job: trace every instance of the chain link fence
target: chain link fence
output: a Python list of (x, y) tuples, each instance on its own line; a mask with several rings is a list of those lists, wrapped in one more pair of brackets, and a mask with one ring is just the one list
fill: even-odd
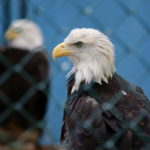
[[(0, 130), (1, 133), (0, 138), (3, 142), (2, 145), (7, 143), (11, 149), (20, 145), (20, 139), (24, 142), (29, 133), (33, 133), (33, 140), (30, 136), (30, 141), (36, 141), (42, 145), (59, 144), (60, 135), (65, 99), (66, 101), (66, 88), (65, 90), (66, 81), (65, 77), (71, 67), (71, 63), (65, 58), (60, 58), (57, 62), (53, 62), (51, 58), (51, 52), (54, 46), (59, 43), (62, 42), (71, 29), (78, 27), (90, 27), (98, 29), (108, 35), (115, 46), (117, 72), (132, 83), (140, 86), (144, 89), (146, 96), (150, 97), (150, 61), (149, 57), (150, 53), (149, 49), (150, 45), (150, 27), (149, 14), (150, 0), (89, 0), (44, 0), (0, 0), (0, 43), (2, 47), (6, 46), (4, 35), (10, 23), (16, 19), (21, 18), (26, 18), (32, 20), (38, 24), (43, 32), (45, 42), (44, 43), (45, 51), (41, 54), (36, 54), (25, 52), (22, 54), (18, 51), (14, 54), (8, 54), (9, 52), (0, 51), (0, 101), (1, 105)], [(29, 102), (37, 100), (41, 101), (45, 98), (44, 115), (41, 115), (38, 121), (34, 119), (40, 115), (37, 109), (37, 114), (33, 115), (32, 109), (26, 107), (35, 107)], [(35, 58), (40, 57), (40, 61), (44, 61), (42, 64), (45, 69), (45, 75), (40, 79), (33, 74), (44, 70), (38, 70), (38, 65), (32, 66), (36, 70), (30, 73), (31, 68), (29, 66)], [(24, 131), (18, 127), (14, 128), (15, 133), (7, 133), (7, 124), (11, 129), (13, 120), (14, 118), (17, 121), (18, 115), (22, 120), (17, 123), (23, 122), (27, 125)], [(28, 85), (22, 95), (17, 96), (18, 90), (22, 87), (23, 83)], [(9, 92), (10, 85), (13, 90), (13, 96)], [(15, 140), (12, 142), (12, 137), (10, 136), (16, 134)], [(17, 61), (12, 59), (17, 55), (19, 57)], [(115, 141), (120, 134), (119, 132), (117, 137), (113, 137)], [(46, 58), (45, 53), (50, 57)], [(49, 67), (49, 60), (51, 65)], [(42, 101), (38, 103), (41, 105)], [(148, 144), (146, 150), (148, 150)], [(35, 63), (39, 64), (38, 61)], [(15, 112), (13, 117), (13, 112)]]

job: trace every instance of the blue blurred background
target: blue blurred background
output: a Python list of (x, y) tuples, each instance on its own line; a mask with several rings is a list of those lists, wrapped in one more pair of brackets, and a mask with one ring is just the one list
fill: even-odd
[[(5, 45), (4, 34), (5, 31), (13, 20), (20, 18), (26, 18), (35, 21), (42, 29), (45, 40), (45, 46), (48, 50), (50, 55), (52, 50), (55, 45), (63, 41), (71, 29), (79, 27), (89, 27), (98, 29), (103, 32), (110, 37), (115, 46), (116, 58), (117, 72), (132, 83), (141, 86), (150, 100), (150, 21), (149, 17), (150, 13), (150, 0), (0, 0), (0, 44)], [(58, 143), (60, 135), (61, 125), (63, 114), (63, 109), (66, 98), (66, 92), (65, 85), (66, 81), (65, 76), (69, 71), (71, 67), (71, 63), (65, 58), (60, 58), (57, 62), (53, 62), (50, 56), (51, 70), (51, 79), (52, 83), (51, 88), (50, 100), (46, 116), (45, 117), (47, 124), (40, 142), (43, 144)]]

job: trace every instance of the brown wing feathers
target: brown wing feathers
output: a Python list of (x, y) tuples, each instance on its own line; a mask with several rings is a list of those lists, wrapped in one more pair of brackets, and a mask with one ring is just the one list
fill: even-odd
[[(0, 62), (0, 71), (1, 79), (0, 90), (1, 94), (0, 101), (0, 108), (1, 118), (3, 115), (4, 119), (0, 123), (0, 133), (8, 137), (9, 139), (9, 143), (13, 142), (18, 139), (20, 135), (21, 135), (27, 130), (31, 127), (34, 128), (34, 132), (28, 133), (31, 137), (26, 139), (31, 139), (36, 141), (39, 136), (41, 129), (37, 127), (38, 121), (42, 120), (46, 111), (46, 109), (48, 98), (49, 81), (48, 76), (49, 68), (49, 64), (48, 60), (46, 56), (43, 52), (31, 52), (27, 50), (21, 50), (17, 48), (5, 47), (1, 47), (0, 50), (1, 59)], [(12, 111), (6, 115), (5, 114), (8, 110)], [(43, 83), (43, 88), (40, 87), (40, 83)], [(6, 77), (8, 78), (3, 78), (3, 82), (1, 77)], [(7, 143), (7, 139), (5, 142)]]
[[(114, 146), (120, 150), (142, 150), (144, 143), (138, 136), (138, 135), (134, 129), (136, 126), (132, 128), (132, 124), (137, 123), (137, 127), (142, 130), (143, 134), (150, 138), (150, 126), (149, 128), (150, 121), (149, 117), (150, 115), (149, 110), (147, 110), (146, 106), (149, 102), (143, 93), (141, 89), (132, 85), (116, 74), (112, 79), (110, 79), (108, 84), (103, 83), (102, 85), (96, 84), (98, 83), (93, 83), (87, 88), (85, 84), (82, 88), (80, 87), (79, 91), (72, 94), (70, 93), (72, 86), (74, 82), (73, 76), (69, 79), (68, 88), (68, 100), (66, 104), (66, 108), (64, 115), (64, 123), (62, 129), (62, 136), (61, 140), (71, 149), (76, 150), (94, 150), (100, 146), (105, 149), (109, 149), (106, 144), (107, 140), (109, 140), (115, 136), (120, 135), (114, 142)], [(101, 106), (104, 106), (103, 104), (108, 106), (106, 110)], [(142, 115), (144, 109), (144, 113), (142, 117)], [(113, 108), (112, 104), (115, 106)], [(110, 110), (108, 109), (110, 106)], [(111, 104), (107, 105), (106, 104)]]

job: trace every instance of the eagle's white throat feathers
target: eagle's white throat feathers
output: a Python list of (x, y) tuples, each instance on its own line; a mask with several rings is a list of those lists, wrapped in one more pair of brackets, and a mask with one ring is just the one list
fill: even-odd
[[(66, 43), (71, 43), (73, 39), (76, 39), (76, 41), (81, 41), (86, 44), (81, 48), (78, 53), (73, 55), (69, 56), (74, 65), (73, 69), (71, 71), (68, 75), (69, 75), (75, 72), (75, 82), (71, 92), (73, 93), (73, 92), (78, 90), (81, 82), (84, 81), (88, 84), (92, 81), (102, 84), (102, 81), (108, 83), (108, 79), (112, 77), (116, 69), (115, 68), (115, 60), (114, 49), (113, 45), (107, 36), (97, 30), (93, 29), (89, 29), (84, 28), (80, 29), (75, 29), (71, 31), (71, 32), (65, 40)], [(67, 47), (70, 48), (72, 47)]]

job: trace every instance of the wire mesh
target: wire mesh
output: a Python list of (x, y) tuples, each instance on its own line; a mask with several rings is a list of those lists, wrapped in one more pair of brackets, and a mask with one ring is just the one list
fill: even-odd
[[(20, 114), (29, 124), (28, 128), (18, 136), (20, 137), (13, 144), (11, 141), (11, 136), (4, 133), (2, 128), (2, 142), (6, 141), (11, 148), (20, 146), (20, 140), (25, 141), (24, 136), (30, 131), (34, 134), (40, 134), (34, 132), (36, 128), (42, 130), (42, 136), (36, 136), (39, 138), (33, 138), (37, 143), (41, 143), (41, 145), (59, 144), (60, 133), (61, 129), (64, 107), (67, 95), (65, 87), (66, 81), (65, 76), (72, 66), (70, 62), (65, 57), (54, 63), (51, 58), (51, 51), (53, 47), (64, 39), (71, 29), (78, 27), (89, 27), (96, 28), (108, 35), (111, 39), (116, 47), (116, 64), (118, 72), (131, 82), (142, 87), (149, 98), (150, 96), (149, 87), (150, 75), (150, 58), (149, 60), (150, 33), (149, 10), (150, 2), (147, 0), (127, 1), (123, 0), (82, 0), (84, 1), (76, 0), (44, 0), (46, 1), (38, 0), (16, 0), (12, 1), (6, 0), (0, 0), (0, 44), (4, 47), (6, 43), (4, 35), (10, 23), (16, 19), (21, 18), (26, 18), (34, 21), (39, 24), (43, 32), (45, 42), (44, 45), (48, 51), (44, 51), (49, 58), (51, 65), (51, 75), (48, 75), (43, 79), (37, 82), (36, 77), (31, 75), (26, 69), (26, 65), (33, 59), (34, 55), (33, 53), (27, 53), (24, 57), (20, 56), (20, 60), (14, 64), (5, 52), (1, 51), (0, 56), (1, 73), (0, 74), (0, 100), (5, 109), (1, 112), (0, 123), (1, 125), (11, 116), (12, 112), (16, 112), (16, 115)], [(24, 105), (30, 101), (37, 91), (43, 94), (45, 99), (49, 101), (46, 105), (47, 107), (47, 113), (37, 123), (31, 113), (24, 109)], [(31, 85), (25, 93), (14, 102), (12, 102), (12, 97), (5, 92), (2, 87), (8, 85), (10, 87), (9, 83), (14, 74), (18, 74), (22, 80)], [(138, 118), (140, 121), (144, 114), (142, 113), (137, 118), (129, 123), (123, 122), (127, 128), (131, 125), (133, 130), (139, 134), (138, 136), (142, 138), (146, 143), (143, 149), (148, 150), (149, 148), (148, 139), (144, 134), (137, 126)], [(103, 149), (106, 145), (112, 147), (109, 149), (117, 149), (113, 144), (125, 131), (124, 129), (116, 134), (99, 149)], [(113, 105), (117, 102), (117, 98), (115, 97), (110, 105)], [(112, 106), (111, 106), (111, 113), (118, 111)], [(49, 82), (51, 79), (51, 88), (49, 91)], [(108, 108), (108, 103), (101, 106), (104, 107)], [(17, 86), (14, 82), (10, 86)], [(16, 129), (15, 132), (16, 132), (22, 129)], [(19, 52), (15, 55), (20, 55)], [(15, 89), (11, 88), (16, 92)], [(44, 58), (48, 61), (46, 57)]]

